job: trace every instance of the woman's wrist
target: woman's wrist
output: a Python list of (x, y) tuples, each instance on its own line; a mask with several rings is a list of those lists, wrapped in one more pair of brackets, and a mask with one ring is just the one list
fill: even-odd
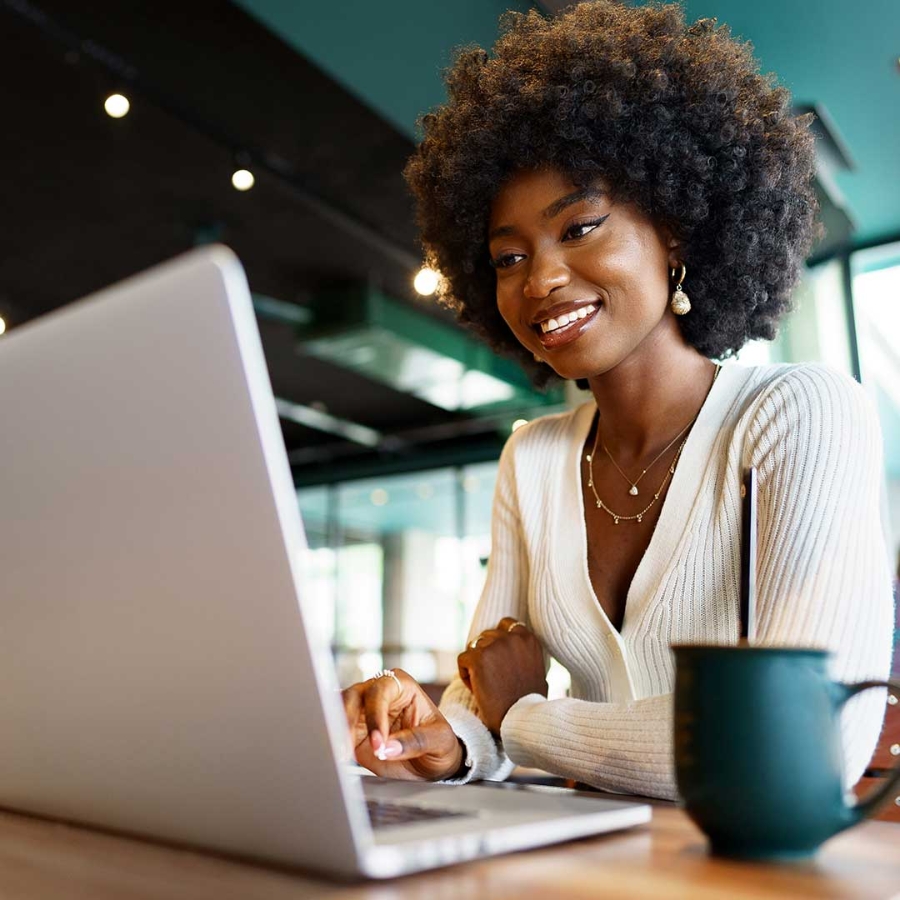
[(471, 769), (472, 764), (468, 754), (467, 746), (457, 734), (457, 743), (459, 754), (454, 767), (440, 780), (458, 780), (466, 777)]

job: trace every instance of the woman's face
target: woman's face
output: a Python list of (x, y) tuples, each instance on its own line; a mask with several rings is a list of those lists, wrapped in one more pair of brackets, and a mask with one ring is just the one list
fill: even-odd
[(520, 172), (507, 181), (497, 195), (490, 211), (489, 250), (497, 278), (498, 311), (527, 351), (537, 354), (563, 378), (587, 378), (605, 373), (636, 354), (652, 353), (660, 340), (684, 343), (669, 307), (669, 268), (676, 264), (675, 243), (666, 232), (631, 203), (613, 202), (600, 186), (580, 190), (556, 169)]

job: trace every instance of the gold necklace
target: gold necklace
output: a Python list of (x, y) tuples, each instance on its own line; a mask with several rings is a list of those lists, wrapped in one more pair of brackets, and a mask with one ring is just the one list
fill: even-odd
[[(594, 453), (588, 454), (586, 458), (589, 470), (589, 478), (588, 485), (591, 489), (595, 499), (597, 508), (602, 509), (613, 518), (614, 524), (618, 525), (620, 520), (641, 522), (643, 517), (656, 503), (669, 479), (674, 473), (679, 459), (687, 440), (687, 436), (685, 436), (678, 448), (674, 458), (662, 482), (648, 505), (638, 513), (633, 515), (623, 515), (615, 512), (604, 503), (597, 493), (594, 483), (592, 464)], [(593, 450), (596, 451), (596, 439)]]
[[(593, 466), (593, 459), (595, 455), (600, 432), (599, 415), (592, 452), (586, 455), (586, 460), (588, 464), (589, 476), (588, 484), (594, 496), (597, 508), (603, 510), (613, 518), (614, 524), (618, 525), (620, 520), (641, 522), (643, 517), (655, 504), (658, 500), (669, 479), (674, 473), (689, 435), (685, 435), (675, 454), (674, 458), (667, 471), (662, 482), (648, 505), (638, 513), (633, 515), (622, 515), (609, 508), (599, 496), (594, 485)], [(700, 409), (684, 429), (665, 448), (669, 449), (676, 439), (695, 423), (700, 411)], [(717, 365), (713, 380), (709, 390), (711, 391), (722, 367)], [(607, 450), (607, 454), (618, 470), (618, 467)], [(659, 458), (662, 453), (654, 460), (654, 464)], [(647, 468), (652, 467), (653, 462)]]
[[(638, 496), (639, 492), (637, 485), (645, 475), (688, 429), (694, 420), (691, 420), (663, 449), (648, 465), (633, 482), (620, 467), (601, 438), (600, 445), (615, 468), (630, 485), (628, 492), (630, 496)], [(599, 421), (598, 423), (598, 436), (599, 434)]]

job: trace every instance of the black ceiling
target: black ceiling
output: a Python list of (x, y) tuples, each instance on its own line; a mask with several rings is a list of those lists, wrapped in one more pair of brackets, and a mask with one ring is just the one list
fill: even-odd
[[(253, 291), (300, 305), (321, 287), (363, 281), (417, 306), (410, 283), (419, 261), (411, 204), (400, 173), (412, 147), (410, 141), (242, 11), (227, 2), (204, 0), (183, 4), (0, 0), (0, 77), (5, 86), (0, 310), (11, 327), (215, 237), (231, 246), (242, 259)], [(374, 451), (292, 423), (282, 424), (298, 482), (311, 483), (384, 468), (396, 469), (497, 455), (502, 439), (491, 423), (446, 411), (325, 362), (297, 357), (292, 325), (263, 320), (260, 324), (275, 394), (298, 403), (323, 405), (332, 415), (405, 438), (390, 450)], [(103, 113), (103, 99), (117, 88), (131, 96), (132, 112), (116, 121)], [(252, 169), (258, 182), (250, 192), (240, 193), (229, 182), (238, 161)]]

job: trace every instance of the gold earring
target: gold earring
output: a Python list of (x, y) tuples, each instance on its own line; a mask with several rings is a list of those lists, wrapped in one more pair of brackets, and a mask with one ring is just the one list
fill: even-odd
[(536, 363), (542, 363), (543, 361), (541, 357), (536, 353), (532, 354)]
[[(683, 316), (690, 312), (691, 308), (691, 304), (687, 294), (683, 291), (682, 284), (686, 274), (686, 268), (683, 262), (680, 266), (680, 274), (670, 301), (670, 306), (674, 314), (678, 316)], [(673, 268), (670, 275), (674, 278), (677, 271)]]

